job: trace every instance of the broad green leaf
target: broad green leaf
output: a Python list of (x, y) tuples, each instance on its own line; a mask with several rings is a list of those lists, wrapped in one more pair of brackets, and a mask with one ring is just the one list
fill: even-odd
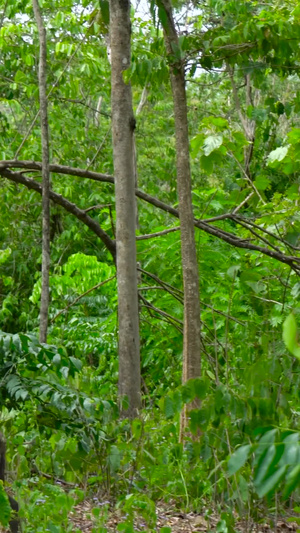
[(294, 128), (288, 133), (288, 137), (292, 144), (298, 144), (300, 141), (300, 128)]
[(282, 147), (280, 147), (274, 150), (268, 155), (267, 159), (268, 165), (277, 161), (279, 162), (283, 160), (286, 156), (288, 152), (288, 147), (286, 146)]
[(228, 471), (229, 475), (232, 475), (236, 473), (246, 462), (248, 458), (251, 451), (252, 447), (251, 445), (244, 445), (237, 449), (231, 456), (228, 462)]
[(233, 265), (229, 267), (226, 273), (231, 279), (235, 279), (237, 274), (241, 269), (241, 265)]
[(287, 498), (300, 484), (300, 464), (297, 464), (287, 475), (285, 481), (284, 494), (284, 498)]
[(256, 486), (256, 490), (259, 497), (263, 497), (264, 496), (270, 492), (276, 489), (278, 486), (285, 473), (287, 467), (283, 466), (277, 470), (269, 477), (263, 481), (263, 482)]
[(174, 404), (170, 396), (166, 396), (164, 400), (164, 412), (167, 419), (173, 417), (175, 413), (174, 408)]
[(119, 469), (121, 459), (121, 455), (120, 451), (117, 446), (113, 445), (111, 448), (110, 453), (108, 458), (111, 472), (114, 473)]
[(204, 378), (197, 378), (192, 380), (191, 385), (194, 392), (194, 396), (200, 399), (204, 399), (206, 395), (208, 390), (209, 384), (208, 380)]
[(190, 142), (191, 148), (192, 157), (196, 157), (198, 154), (198, 153), (200, 150), (203, 143), (204, 137), (202, 133), (200, 133), (193, 137)]
[(205, 156), (210, 156), (211, 152), (217, 149), (222, 145), (223, 141), (223, 136), (221, 135), (213, 135), (206, 137), (203, 144), (203, 149)]
[(276, 448), (275, 444), (272, 444), (262, 455), (260, 459), (260, 460), (254, 480), (254, 484), (259, 487), (261, 483), (264, 480), (267, 475), (276, 455)]
[(190, 427), (192, 432), (195, 433), (197, 432), (199, 428), (204, 431), (206, 430), (210, 420), (210, 417), (211, 413), (209, 408), (202, 408), (200, 409), (194, 409), (189, 412), (190, 418)]
[(9, 520), (11, 516), (11, 509), (7, 495), (3, 487), (3, 483), (4, 482), (0, 481), (0, 524), (5, 527), (8, 526)]
[(213, 171), (213, 165), (214, 161), (213, 160), (210, 156), (206, 157), (205, 155), (202, 155), (200, 159), (200, 162), (202, 170), (206, 172), (207, 174), (211, 174)]
[(295, 318), (293, 313), (290, 313), (286, 319), (283, 324), (283, 340), (285, 344), (288, 349), (296, 358), (300, 359), (300, 347), (298, 341), (297, 326)]
[(258, 175), (256, 178), (254, 183), (257, 189), (263, 191), (267, 189), (270, 185), (270, 180), (266, 177), (263, 175)]
[(83, 408), (87, 411), (92, 414), (94, 411), (94, 403), (91, 399), (87, 398), (85, 398), (83, 402)]

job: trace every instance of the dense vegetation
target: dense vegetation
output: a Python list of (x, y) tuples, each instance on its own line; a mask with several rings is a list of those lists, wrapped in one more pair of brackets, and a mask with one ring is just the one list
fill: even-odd
[[(109, 514), (115, 506), (124, 513), (119, 520), (119, 531), (172, 531), (166, 526), (156, 526), (155, 506), (159, 501), (173, 509), (205, 515), (208, 530), (235, 532), (242, 519), (244, 532), (261, 520), (274, 525), (279, 517), (299, 517), (300, 456), (299, 431), (300, 349), (297, 340), (300, 286), (300, 217), (299, 213), (300, 111), (300, 8), (296, 0), (267, 1), (241, 0), (173, 1), (179, 45), (170, 52), (166, 46), (166, 2), (131, 3), (131, 66), (124, 73), (125, 83), (131, 83), (136, 126), (134, 136), (137, 171), (137, 248), (142, 407), (136, 417), (124, 418), (118, 395), (118, 314), (117, 275), (114, 254), (116, 216), (114, 186), (114, 162), (111, 135), (111, 70), (109, 52), (109, 2), (105, 0), (44, 0), (40, 3), (47, 34), (47, 73), (52, 197), (50, 227), (51, 252), (49, 321), (47, 343), (39, 342), (42, 249), (41, 132), (39, 117), (39, 40), (31, 0), (3, 0), (0, 18), (0, 131), (0, 429), (7, 438), (8, 480), (19, 503), (24, 532), (78, 532), (70, 518), (73, 507), (84, 501), (90, 502), (95, 533), (108, 532)], [(169, 72), (183, 64), (186, 79), (195, 237), (199, 274), (201, 318), (201, 374), (182, 383), (184, 299), (178, 205), (174, 111)], [(0, 487), (0, 524), (8, 525), (10, 510), (5, 491)], [(188, 409), (188, 426), (179, 435), (182, 409)], [(143, 517), (144, 528), (136, 529), (135, 517)], [(210, 515), (218, 516), (216, 528), (210, 525)]]

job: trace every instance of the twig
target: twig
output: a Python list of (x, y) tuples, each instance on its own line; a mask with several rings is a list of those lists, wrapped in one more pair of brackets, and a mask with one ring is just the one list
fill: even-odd
[(90, 207), (84, 210), (87, 213), (95, 209), (102, 209), (108, 207), (110, 207), (114, 204), (97, 204), (95, 205)]
[(254, 194), (253, 190), (238, 206), (234, 209), (232, 213), (235, 214), (241, 209)]
[(158, 308), (149, 302), (141, 295), (139, 295), (139, 297), (143, 303), (143, 304), (150, 312), (152, 311), (158, 314), (169, 323), (174, 327), (181, 333), (183, 333), (183, 322), (162, 310)]
[[(255, 298), (260, 299), (260, 300), (265, 302), (268, 303), (272, 303), (277, 305), (284, 306), (284, 303), (276, 301), (277, 300), (268, 299), (254, 295)], [(292, 307), (290, 306), (286, 306), (290, 308)]]
[(93, 165), (96, 159), (103, 147), (111, 130), (111, 125), (110, 125), (103, 139), (94, 156), (87, 166), (87, 170)]
[(234, 154), (234, 153), (229, 150), (228, 151), (231, 155), (238, 165), (245, 178), (254, 191), (255, 192), (262, 203), (264, 205), (266, 205), (266, 203), (263, 199), (259, 192), (254, 183), (249, 176), (239, 161)]
[(164, 290), (170, 294), (181, 303), (183, 303), (183, 291), (180, 290), (167, 283), (162, 280), (157, 276), (139, 267), (136, 269), (142, 273), (146, 275), (155, 281), (164, 288)]
[(99, 288), (112, 280), (116, 278), (116, 275), (113, 276), (103, 281), (89, 289), (83, 293), (81, 294), (63, 309), (58, 312), (51, 320), (51, 324), (52, 323), (62, 314), (70, 309), (70, 307), (74, 306), (79, 300), (91, 292)]
[(76, 104), (79, 104), (95, 112), (96, 113), (101, 115), (107, 118), (111, 118), (111, 116), (110, 114), (93, 107), (85, 103), (84, 101), (80, 100), (73, 99), (62, 97), (55, 97), (59, 100), (60, 100)]
[(56, 482), (56, 483), (64, 485), (70, 487), (76, 487), (77, 485), (77, 484), (65, 481), (65, 480), (59, 478), (55, 478), (53, 475), (45, 473), (39, 470), (37, 466), (35, 464), (33, 469), (32, 467), (32, 473), (36, 473), (40, 476), (41, 476), (47, 479), (50, 479)]
[(142, 235), (140, 236), (136, 236), (136, 240), (145, 240), (168, 234), (169, 233), (174, 232), (180, 230), (180, 226), (176, 227), (175, 227), (160, 231), (155, 233)]

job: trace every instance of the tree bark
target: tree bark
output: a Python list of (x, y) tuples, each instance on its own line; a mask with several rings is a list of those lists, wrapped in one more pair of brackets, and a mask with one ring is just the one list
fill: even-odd
[[(140, 385), (141, 383), (140, 366), (139, 324), (136, 253), (135, 230), (136, 223), (135, 194), (134, 150), (133, 137), (135, 126), (135, 120), (133, 115), (131, 85), (124, 83), (123, 71), (129, 67), (131, 58), (131, 43), (130, 0), (110, 0), (110, 25), (112, 116), (113, 150), (115, 181), (117, 269), (119, 344), (119, 393), (122, 415), (132, 417), (136, 415), (141, 405)], [(128, 404), (122, 401), (127, 398)]]
[(49, 157), (49, 133), (48, 122), (47, 99), (46, 86), (47, 88), (46, 67), (46, 57), (47, 53), (46, 42), (46, 32), (38, 0), (32, 0), (34, 13), (38, 29), (40, 50), (39, 59), (39, 88), (40, 108), (41, 130), (42, 154), (42, 283), (41, 294), (40, 317), (40, 325), (39, 340), (43, 343), (47, 342), (48, 319), (49, 301), (49, 283), (50, 261), (50, 180)]
[[(176, 149), (177, 186), (178, 195), (181, 236), (181, 247), (184, 293), (184, 328), (183, 351), (183, 373), (182, 378), (184, 384), (189, 379), (199, 377), (201, 372), (201, 333), (200, 310), (199, 279), (197, 257), (194, 230), (194, 220), (191, 191), (191, 173), (190, 164), (187, 107), (184, 66), (180, 56), (179, 43), (174, 21), (170, 0), (157, 0), (158, 9), (163, 11), (160, 18), (164, 31), (165, 43), (170, 65), (170, 75), (174, 106)], [(182, 415), (181, 438), (187, 425), (187, 409)], [(191, 407), (197, 407), (196, 401)]]

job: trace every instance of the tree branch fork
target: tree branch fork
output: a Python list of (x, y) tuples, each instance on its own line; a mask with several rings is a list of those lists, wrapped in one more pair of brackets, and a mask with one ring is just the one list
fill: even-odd
[[(237, 208), (232, 211), (215, 217), (206, 219), (194, 219), (194, 226), (212, 236), (222, 240), (235, 247), (255, 251), (288, 265), (296, 274), (300, 276), (300, 256), (286, 253), (280, 249), (278, 245), (284, 246), (289, 250), (298, 251), (298, 247), (290, 246), (281, 236), (276, 235), (256, 224), (250, 219), (237, 214)], [(20, 160), (2, 160), (0, 164), (0, 176), (42, 194), (42, 188), (41, 183), (24, 175), (25, 172), (42, 171), (42, 163), (38, 161)], [(99, 223), (87, 214), (89, 210), (83, 210), (58, 193), (51, 191), (51, 200), (65, 209), (90, 228), (101, 240), (111, 254), (115, 262), (116, 256), (116, 243), (101, 227)], [(50, 172), (63, 175), (68, 175), (104, 183), (114, 184), (114, 176), (107, 174), (92, 171), (58, 164), (50, 164)], [(255, 244), (251, 238), (242, 238), (211, 223), (229, 219), (248, 230), (256, 239), (265, 245)], [(135, 193), (137, 197), (153, 206), (170, 214), (178, 219), (180, 214), (177, 209), (136, 188)], [(138, 236), (136, 240), (141, 240), (159, 237), (173, 231), (177, 231), (179, 227), (174, 227), (153, 234)], [(276, 241), (277, 245), (273, 244), (272, 240)], [(22, 172), (15, 171), (22, 168)]]

